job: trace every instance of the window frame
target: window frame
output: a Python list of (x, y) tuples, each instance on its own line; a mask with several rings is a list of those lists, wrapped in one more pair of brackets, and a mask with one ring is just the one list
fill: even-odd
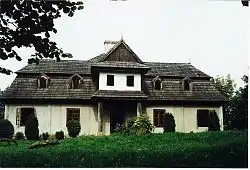
[[(126, 77), (127, 77), (126, 85), (127, 85), (127, 87), (134, 87), (134, 75), (127, 75)], [(130, 78), (132, 78), (130, 79)], [(129, 80), (131, 80), (129, 81)], [(132, 81), (130, 82), (130, 81)], [(130, 84), (131, 83), (131, 84)]]
[(184, 85), (183, 84), (184, 91), (190, 91), (190, 82), (187, 78), (186, 81), (185, 79), (183, 83)]
[[(114, 75), (110, 74), (107, 74), (106, 79), (106, 85), (109, 86), (114, 86)], [(113, 79), (110, 79), (111, 78)]]
[[(23, 107), (18, 109), (21, 109), (17, 111), (16, 116), (16, 125), (20, 127), (26, 126), (25, 125), (27, 122), (29, 118), (28, 118), (31, 114), (35, 114), (34, 115), (36, 118), (35, 109), (34, 107)], [(23, 117), (24, 112), (23, 109), (32, 109), (33, 111), (33, 113), (31, 113), (25, 118), (27, 118), (25, 122), (24, 122), (22, 117)]]
[[(80, 121), (80, 108), (67, 108), (66, 111), (66, 125), (67, 127), (67, 123), (71, 120), (76, 120)], [(71, 114), (73, 115), (69, 116), (70, 110), (72, 113)], [(78, 119), (75, 119), (75, 115), (77, 115)], [(69, 118), (70, 116), (71, 118), (72, 119)]]
[[(166, 110), (164, 109), (153, 109), (153, 125), (156, 127), (164, 127), (164, 115), (166, 112)], [(157, 117), (158, 120), (157, 119), (158, 124), (156, 124), (155, 118)], [(157, 116), (156, 115), (157, 113)], [(163, 115), (160, 115), (161, 114)]]

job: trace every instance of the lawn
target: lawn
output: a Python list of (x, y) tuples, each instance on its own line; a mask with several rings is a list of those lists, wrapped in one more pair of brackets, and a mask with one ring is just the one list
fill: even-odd
[(153, 134), (137, 136), (127, 136), (115, 135), (94, 137), (96, 136), (90, 136), (66, 139), (61, 141), (59, 145), (36, 149), (28, 149), (28, 146), (34, 142), (25, 140), (21, 141), (18, 141), (18, 146), (13, 145), (9, 146), (5, 143), (0, 143), (0, 167), (233, 167), (247, 167), (247, 140), (247, 131), (233, 131), (229, 132), (216, 132), (194, 133), (187, 134), (179, 133), (157, 134)]

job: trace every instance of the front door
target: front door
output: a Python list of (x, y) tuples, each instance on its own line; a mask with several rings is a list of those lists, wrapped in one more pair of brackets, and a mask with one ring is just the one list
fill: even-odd
[(125, 108), (121, 105), (123, 104), (117, 103), (115, 104), (113, 104), (110, 109), (110, 132), (113, 133), (115, 128), (116, 128), (117, 124), (123, 125), (122, 124), (124, 123), (125, 119)]

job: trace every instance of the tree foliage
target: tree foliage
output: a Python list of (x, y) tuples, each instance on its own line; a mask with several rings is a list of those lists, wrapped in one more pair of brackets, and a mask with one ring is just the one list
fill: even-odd
[(216, 78), (212, 79), (212, 81), (214, 84), (216, 88), (221, 94), (225, 96), (227, 100), (230, 100), (227, 103), (223, 104), (223, 108), (224, 126), (225, 129), (230, 129), (231, 125), (232, 115), (230, 110), (231, 108), (231, 101), (233, 97), (235, 92), (236, 84), (234, 80), (232, 79), (230, 74), (229, 74), (225, 77), (221, 77), (217, 76)]
[(38, 140), (39, 138), (39, 130), (38, 126), (39, 126), (37, 117), (30, 117), (26, 124), (25, 125), (25, 135), (28, 140)]
[(232, 128), (237, 129), (247, 129), (248, 127), (248, 76), (244, 75), (242, 79), (243, 80), (245, 84), (244, 87), (240, 87), (239, 90), (236, 91), (235, 95), (232, 100), (231, 105), (232, 119)]
[(165, 113), (164, 116), (164, 133), (169, 132), (175, 132), (175, 128), (176, 126), (174, 116), (170, 113)]
[(249, 126), (247, 124), (248, 114), (247, 116), (248, 110), (248, 76), (244, 75), (242, 79), (245, 83), (244, 87), (240, 87), (238, 90), (234, 90), (236, 86), (230, 75), (229, 75), (225, 78), (221, 77), (217, 77), (211, 81), (215, 82), (215, 86), (219, 92), (225, 96), (229, 101), (229, 102), (223, 105), (224, 121), (224, 128), (225, 130), (234, 129), (245, 129)]
[[(46, 58), (56, 58), (59, 62), (61, 57), (68, 57), (67, 53), (64, 53), (63, 50), (57, 47), (57, 44), (49, 39), (52, 33), (57, 34), (57, 29), (55, 28), (54, 21), (55, 19), (60, 18), (62, 13), (66, 13), (69, 17), (73, 17), (76, 10), (80, 10), (83, 9), (83, 2), (80, 1), (76, 2), (72, 2), (64, 0), (55, 0), (47, 1), (31, 0), (27, 1), (23, 0), (10, 0), (8, 1), (0, 1), (0, 43), (0, 59), (5, 60), (10, 58), (14, 58), (19, 61), (22, 60), (21, 56), (16, 52), (15, 48), (27, 47), (34, 48), (36, 52), (28, 59), (28, 63), (34, 63), (39, 64), (39, 59)], [(11, 70), (4, 68), (0, 66), (0, 73), (11, 74)]]
[(216, 112), (214, 111), (210, 111), (209, 116), (209, 125), (208, 130), (211, 131), (219, 131), (220, 129), (220, 121), (218, 116)]

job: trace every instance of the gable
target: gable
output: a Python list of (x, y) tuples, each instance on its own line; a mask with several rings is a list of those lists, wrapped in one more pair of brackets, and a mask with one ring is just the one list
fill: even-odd
[(125, 42), (122, 41), (120, 42), (116, 45), (115, 44), (114, 48), (109, 51), (106, 56), (102, 61), (116, 61), (133, 62), (142, 63), (142, 62), (137, 56), (129, 47)]

